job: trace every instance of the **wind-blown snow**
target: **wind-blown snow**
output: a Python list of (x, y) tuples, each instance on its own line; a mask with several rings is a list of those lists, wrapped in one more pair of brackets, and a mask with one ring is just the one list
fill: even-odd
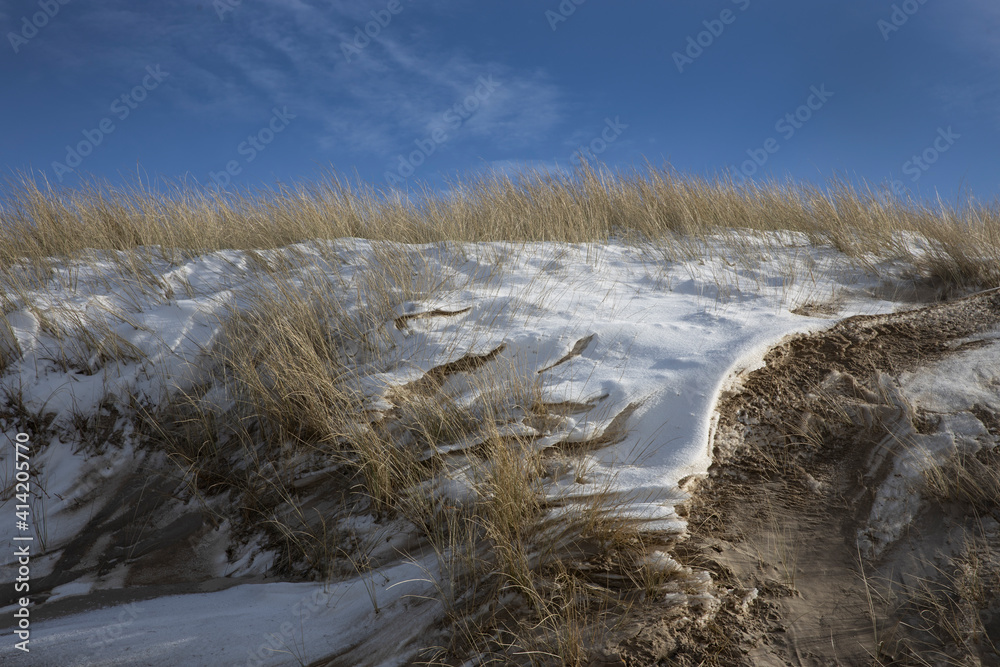
[[(592, 336), (579, 355), (540, 374), (548, 401), (601, 399), (597, 410), (569, 421), (560, 437), (583, 440), (601, 432), (615, 416), (631, 405), (626, 438), (591, 455), (583, 476), (568, 473), (550, 486), (549, 494), (585, 494), (590, 485), (608, 486), (633, 499), (621, 511), (657, 520), (653, 528), (684, 529), (672, 507), (682, 495), (678, 480), (707, 471), (713, 409), (720, 391), (737, 371), (759, 365), (765, 352), (786, 335), (825, 327), (846, 315), (892, 311), (898, 304), (872, 297), (896, 268), (883, 264), (880, 278), (866, 273), (833, 249), (812, 247), (804, 236), (788, 233), (709, 240), (694, 259), (671, 262), (645, 248), (625, 245), (507, 244), (396, 246), (394, 252), (407, 252), (440, 286), (403, 304), (398, 315), (435, 309), (471, 309), (458, 316), (413, 320), (405, 332), (384, 321), (384, 339), (397, 347), (402, 362), (372, 378), (372, 387), (407, 382), (464, 351), (482, 353), (505, 343), (503, 355), (533, 377), (566, 355), (582, 339)], [(71, 422), (74, 414), (97, 414), (112, 404), (122, 411), (133, 401), (156, 403), (204, 378), (202, 353), (211, 347), (230, 308), (243, 305), (264, 278), (247, 252), (222, 251), (178, 262), (153, 261), (145, 285), (117, 273), (112, 256), (65, 264), (44, 293), (31, 295), (6, 317), (23, 354), (3, 375), (2, 385), (21, 394), (28, 410), (56, 413), (55, 424)], [(381, 612), (375, 615), (365, 578), (328, 585), (276, 583), (244, 585), (217, 592), (146, 600), (32, 624), (31, 655), (15, 650), (11, 640), (0, 647), (4, 664), (289, 665), (351, 647), (384, 628), (393, 628), (385, 637), (413, 634), (440, 618), (440, 605), (409, 596), (432, 596), (433, 563), (389, 568), (373, 576)], [(44, 488), (45, 550), (54, 554), (85, 525), (95, 491), (136, 462), (127, 436), (123, 445), (94, 456), (70, 442), (33, 443), (37, 485)], [(318, 268), (338, 275), (346, 308), (357, 307), (355, 286), (379, 263), (378, 243), (349, 239), (335, 244), (305, 244), (261, 255), (314, 258), (315, 264), (292, 273), (292, 278), (316, 280)], [(52, 327), (69, 327), (75, 321), (102, 338), (110, 330), (128, 345), (116, 360), (104, 361), (74, 333), (58, 341)], [(396, 664), (406, 657), (403, 647), (388, 644), (366, 658), (369, 664)], [(112, 579), (61, 586), (56, 594), (66, 597), (113, 585)], [(250, 653), (270, 634), (282, 635), (289, 651)], [(807, 303), (832, 306), (826, 317), (808, 317), (790, 312)], [(293, 610), (296, 604), (320, 593), (324, 600), (307, 618)], [(43, 577), (56, 559), (35, 556), (33, 577)], [(214, 576), (227, 576), (236, 566), (219, 554)], [(12, 521), (0, 521), (0, 534), (9, 543), (15, 532)], [(11, 470), (12, 448), (3, 448), (4, 470)], [(286, 638), (281, 628), (291, 618), (293, 628)], [(17, 432), (9, 422), (6, 435), (11, 441)]]
[[(859, 535), (859, 542), (875, 557), (897, 540), (912, 523), (920, 510), (922, 499), (921, 488), (924, 475), (956, 457), (973, 455), (984, 447), (995, 447), (995, 439), (976, 413), (975, 409), (1000, 410), (1000, 357), (997, 353), (1000, 331), (988, 331), (962, 343), (983, 345), (974, 349), (966, 349), (915, 370), (901, 373), (898, 388), (887, 385), (886, 394), (900, 413), (900, 418), (883, 441), (881, 450), (898, 449), (891, 472), (877, 488), (867, 526)], [(920, 433), (914, 425), (915, 415), (918, 410), (935, 422), (931, 433)]]

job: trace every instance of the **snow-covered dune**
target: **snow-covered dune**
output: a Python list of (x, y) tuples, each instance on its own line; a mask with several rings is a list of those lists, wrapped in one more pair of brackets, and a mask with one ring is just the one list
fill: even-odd
[[(143, 563), (143, 557), (93, 560), (102, 547), (80, 539), (83, 532), (138, 507), (143, 494), (122, 491), (139, 470), (172, 464), (141, 448), (124, 415), (136, 405), (153, 406), (210, 379), (204, 355), (218, 340), (224, 320), (276, 277), (260, 265), (288, 259), (290, 285), (325, 279), (342, 296), (345, 312), (362, 307), (359, 284), (386, 256), (376, 243), (351, 239), (333, 244), (308, 243), (267, 253), (218, 252), (195, 257), (151, 260), (144, 279), (122, 275), (120, 258), (97, 254), (87, 261), (65, 262), (43, 291), (22, 294), (7, 311), (9, 360), (0, 382), (12, 406), (3, 424), (9, 444), (22, 431), (31, 436), (31, 530), (19, 531), (14, 522), (14, 446), (0, 449), (6, 519), (2, 523), (4, 580), (16, 578), (15, 537), (31, 536), (31, 599), (30, 654), (5, 641), (0, 648), (0, 662), (12, 665), (293, 665), (353, 649), (369, 664), (399, 664), (419, 646), (408, 641), (441, 618), (442, 607), (434, 601), (435, 560), (414, 558), (368, 575), (327, 583), (258, 583), (272, 556), (251, 548), (227, 553), (226, 527), (215, 531), (199, 524), (183, 534), (192, 571)], [(380, 410), (381, 390), (409, 382), (462, 355), (498, 351), (509, 367), (538, 383), (547, 401), (588, 404), (594, 409), (567, 417), (549, 433), (537, 433), (539, 446), (584, 441), (624, 427), (600, 449), (582, 454), (573, 469), (549, 481), (547, 495), (578, 496), (609, 488), (621, 495), (620, 511), (649, 519), (652, 529), (683, 531), (673, 507), (683, 494), (678, 481), (707, 471), (714, 405), (736, 372), (758, 365), (767, 349), (789, 334), (820, 329), (851, 315), (892, 311), (901, 304), (878, 296), (891, 294), (898, 270), (887, 263), (873, 276), (830, 247), (815, 247), (798, 234), (708, 239), (698, 258), (671, 260), (646, 248), (627, 245), (504, 244), (397, 246), (421, 272), (389, 318), (372, 323), (398, 362), (371, 368), (368, 387), (372, 410)], [(148, 599), (128, 591), (142, 584), (204, 581), (255, 575), (255, 582), (210, 592)], [(66, 601), (118, 589), (121, 604), (83, 611)], [(180, 532), (186, 504), (166, 498), (158, 520)], [(88, 416), (100, 442), (81, 443), (72, 424)], [(35, 436), (24, 415), (51, 415), (44, 441)], [(4, 608), (1, 623), (10, 638), (15, 604)], [(116, 492), (130, 505), (108, 509), (106, 502)]]

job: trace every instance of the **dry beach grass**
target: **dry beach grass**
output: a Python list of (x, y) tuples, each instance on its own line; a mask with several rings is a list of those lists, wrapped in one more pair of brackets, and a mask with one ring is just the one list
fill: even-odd
[[(584, 165), (571, 175), (527, 169), (517, 174), (487, 173), (452, 182), (445, 192), (424, 188), (408, 195), (362, 183), (351, 183), (333, 173), (314, 182), (224, 193), (178, 184), (153, 188), (141, 182), (129, 187), (98, 182), (73, 190), (54, 188), (23, 174), (8, 181), (0, 211), (0, 261), (5, 266), (24, 258), (43, 263), (47, 258), (73, 256), (89, 248), (128, 250), (143, 247), (173, 252), (276, 248), (306, 239), (362, 238), (400, 243), (507, 241), (603, 242), (612, 237), (659, 244), (672, 256), (684, 251), (697, 252), (697, 237), (730, 229), (764, 231), (792, 230), (806, 233), (818, 243), (830, 243), (852, 257), (900, 256), (913, 260), (923, 276), (954, 286), (995, 285), (1000, 279), (1000, 211), (996, 202), (930, 202), (899, 198), (886, 191), (835, 179), (822, 188), (806, 184), (773, 182), (736, 184), (728, 180), (687, 176), (648, 164), (643, 170), (613, 173), (599, 166)], [(899, 232), (914, 232), (927, 240), (926, 252), (917, 258), (898, 237)]]
[[(652, 167), (624, 174), (584, 165), (573, 176), (532, 171), (474, 176), (454, 182), (445, 193), (425, 189), (407, 196), (330, 176), (310, 183), (231, 193), (176, 187), (90, 185), (73, 190), (54, 189), (23, 175), (9, 181), (0, 206), (0, 277), (4, 312), (27, 307), (59, 344), (49, 352), (58, 363), (90, 375), (143, 354), (113, 332), (127, 316), (110, 308), (87, 321), (28, 295), (45, 291), (59, 263), (112, 261), (127, 295), (174, 298), (150, 267), (157, 262), (228, 249), (244, 250), (259, 288), (226, 314), (219, 339), (203, 351), (207, 380), (162, 402), (132, 405), (137, 432), (175, 465), (173, 493), (195, 498), (210, 524), (232, 524), (234, 540), (263, 539), (283, 577), (326, 579), (360, 575), (374, 581), (380, 568), (402, 555), (433, 554), (439, 564), (434, 583), (447, 619), (426, 642), (420, 660), (435, 664), (461, 664), (472, 655), (483, 664), (735, 664), (772, 659), (760, 608), (800, 613), (804, 604), (787, 601), (822, 585), (794, 551), (797, 535), (826, 533), (833, 495), (813, 498), (801, 489), (804, 478), (832, 488), (852, 475), (829, 462), (843, 442), (866, 443), (883, 431), (830, 408), (837, 401), (781, 404), (780, 447), (763, 446), (748, 435), (716, 461), (716, 473), (765, 479), (734, 494), (714, 481), (693, 487), (688, 515), (697, 519), (694, 541), (680, 544), (614, 512), (621, 499), (610, 492), (559, 503), (546, 496), (545, 482), (566, 468), (586, 476), (581, 454), (613, 442), (629, 414), (608, 415), (608, 428), (584, 442), (536, 444), (568, 415), (596, 410), (595, 405), (549, 402), (539, 386), (542, 369), (527, 369), (500, 346), (475, 351), (475, 343), (492, 322), (470, 322), (450, 343), (447, 361), (404, 384), (372, 389), (365, 379), (405, 363), (393, 341), (421, 318), (463, 318), (465, 310), (401, 311), (458, 289), (408, 248), (411, 243), (505, 242), (511, 253), (534, 241), (600, 244), (614, 238), (643, 248), (662, 262), (712, 252), (708, 238), (730, 237), (728, 261), (753, 265), (767, 249), (746, 240), (758, 233), (794, 231), (841, 251), (863, 268), (891, 259), (909, 267), (916, 294), (942, 298), (1000, 286), (1000, 210), (995, 203), (930, 204), (835, 180), (824, 188), (792, 183), (734, 184)], [(979, 611), (997, 604), (997, 541), (971, 523), (969, 545), (952, 555), (953, 569), (913, 590), (867, 577), (875, 565), (843, 558), (833, 565), (860, 576), (850, 594), (867, 593), (869, 618), (844, 616), (837, 632), (851, 632), (859, 619), (873, 634), (850, 649), (873, 664), (920, 664), (921, 646), (956, 664), (983, 664), (996, 631)], [(964, 516), (997, 518), (1000, 471), (996, 456), (957, 460), (927, 476), (928, 497)], [(305, 240), (369, 238), (377, 261), (363, 274), (342, 275), (335, 243), (318, 252), (270, 252)], [(404, 537), (387, 547), (364, 539), (346, 526), (359, 517), (373, 517)], [(15, 390), (6, 389), (4, 417), (39, 432), (47, 428), (46, 413), (26, 411)], [(693, 601), (704, 589), (703, 572), (714, 574), (722, 608), (700, 609)], [(20, 356), (16, 339), (0, 328), (0, 370)], [(468, 481), (472, 499), (452, 496), (444, 480), (458, 472)], [(80, 441), (92, 442), (101, 415), (79, 414)], [(921, 359), (932, 355), (908, 337), (893, 354)], [(874, 372), (857, 368), (854, 382), (870, 393), (879, 387)], [(721, 410), (734, 410), (765, 395), (750, 393), (723, 401)], [(826, 381), (826, 375), (799, 381), (793, 389), (805, 396)], [(806, 645), (817, 628), (796, 629), (790, 622), (781, 629)], [(766, 509), (747, 518), (735, 506), (742, 499)], [(315, 664), (347, 664), (353, 656), (343, 654)], [(817, 469), (803, 451), (824, 451)], [(500, 251), (486, 273), (505, 270)], [(351, 294), (358, 308), (345, 309), (343, 294)], [(726, 532), (746, 518), (745, 534)], [(721, 625), (727, 618), (741, 631), (734, 634)], [(779, 489), (762, 502), (761, 489)], [(691, 594), (682, 612), (675, 600)], [(570, 355), (587, 347), (583, 337)], [(915, 631), (913, 617), (928, 621)]]

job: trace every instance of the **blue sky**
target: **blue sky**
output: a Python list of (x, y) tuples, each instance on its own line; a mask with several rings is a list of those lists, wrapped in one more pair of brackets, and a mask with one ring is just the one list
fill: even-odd
[(1000, 192), (1000, 4), (993, 0), (734, 0), (641, 2), (625, 0), (183, 0), (160, 3), (64, 0), (0, 0), (0, 78), (2, 82), (0, 164), (7, 170), (30, 170), (70, 187), (88, 173), (116, 181), (141, 176), (232, 188), (313, 178), (326, 168), (377, 183), (404, 187), (419, 179), (441, 187), (446, 177), (490, 168), (567, 167), (580, 149), (613, 167), (668, 162), (682, 172), (756, 179), (775, 176), (819, 183), (834, 175), (894, 185), (923, 197), (953, 198), (969, 193), (990, 201)]

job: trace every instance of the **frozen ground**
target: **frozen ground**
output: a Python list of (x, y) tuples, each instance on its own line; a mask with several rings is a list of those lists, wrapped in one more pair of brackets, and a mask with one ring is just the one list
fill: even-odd
[[(4, 580), (15, 579), (14, 536), (32, 536), (30, 654), (15, 649), (11, 621), (16, 604), (3, 609), (0, 661), (12, 665), (296, 665), (348, 650), (363, 664), (399, 665), (418, 647), (408, 641), (441, 619), (441, 605), (434, 601), (434, 560), (401, 561), (370, 575), (322, 584), (263, 581), (272, 557), (251, 547), (227, 556), (226, 528), (192, 533), (190, 571), (163, 569), (128, 554), (100, 569), (87, 559), (98, 547), (81, 543), (81, 533), (104, 513), (111, 519), (130, 507), (107, 507), (114, 493), (139, 503), (120, 488), (139, 467), (166, 465), (138, 447), (120, 415), (137, 404), (154, 405), (205, 380), (201, 364), (232, 307), (239, 308), (270, 274), (259, 270), (261, 255), (273, 264), (292, 255), (291, 281), (329, 277), (331, 289), (342, 289), (346, 309), (361, 307), (358, 285), (386, 256), (375, 244), (359, 240), (330, 245), (307, 244), (257, 255), (231, 251), (152, 262), (143, 279), (121, 275), (122, 259), (101, 255), (61, 267), (45, 291), (23, 294), (8, 306), (0, 343), (13, 354), (0, 383), (30, 413), (53, 414), (48, 441), (31, 440), (32, 491), (30, 532), (15, 528), (14, 446), (1, 449), (3, 499)], [(549, 441), (584, 440), (604, 431), (619, 414), (627, 421), (625, 438), (581, 459), (577, 469), (551, 481), (549, 495), (586, 495), (589, 490), (611, 488), (627, 501), (621, 510), (645, 517), (658, 529), (684, 530), (673, 506), (683, 497), (677, 481), (707, 471), (715, 401), (735, 373), (759, 365), (765, 352), (788, 334), (822, 329), (850, 315), (892, 312), (909, 294), (902, 267), (886, 262), (863, 269), (830, 247), (813, 247), (803, 235), (777, 234), (712, 240), (691, 259), (669, 259), (652, 251), (623, 245), (508, 244), (397, 246), (419, 273), (421, 288), (408, 291), (394, 317), (440, 309), (457, 315), (414, 319), (399, 328), (392, 317), (374, 325), (397, 353), (400, 363), (371, 372), (372, 409), (379, 409), (382, 389), (414, 380), (432, 368), (467, 353), (484, 353), (505, 344), (502, 355), (524, 374), (540, 378), (547, 401), (591, 402), (600, 408), (565, 421)], [(234, 586), (212, 592), (150, 597), (129, 596), (128, 588), (157, 584), (191, 585), (223, 579)], [(71, 436), (74, 418), (106, 414), (115, 444), (81, 442)], [(186, 515), (178, 504), (162, 521), (164, 531), (177, 530)], [(25, 426), (16, 414), (3, 421), (9, 444)], [(910, 391), (923, 391), (927, 381), (915, 376)], [(114, 333), (114, 351), (94, 341), (109, 340)]]

